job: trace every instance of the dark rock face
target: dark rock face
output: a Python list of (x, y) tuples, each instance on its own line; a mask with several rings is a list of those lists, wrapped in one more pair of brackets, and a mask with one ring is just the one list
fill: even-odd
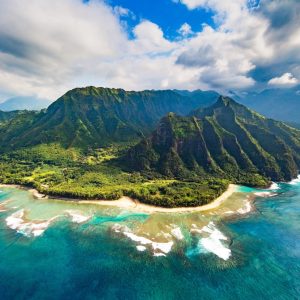
[(290, 180), (296, 176), (299, 168), (300, 131), (290, 127), (283, 123), (268, 119), (252, 111), (228, 98), (220, 97), (216, 103), (210, 107), (193, 111), (189, 117), (178, 116), (172, 113), (163, 118), (151, 136), (145, 139), (127, 152), (126, 159), (127, 164), (131, 169), (140, 170), (153, 170), (167, 176), (184, 177), (188, 172), (200, 175), (220, 176), (243, 181), (248, 174), (257, 174), (275, 181)]
[[(216, 102), (217, 94), (213, 92), (205, 92), (199, 91), (192, 93), (182, 93), (170, 90), (160, 91), (127, 92), (121, 89), (114, 89), (90, 87), (71, 90), (48, 107), (48, 109), (39, 113), (26, 121), (22, 120), (9, 124), (6, 128), (0, 129), (0, 146), (9, 146), (13, 148), (53, 142), (59, 143), (66, 147), (96, 147), (105, 146), (113, 143), (126, 142), (139, 139), (153, 130), (161, 117), (171, 111), (186, 116), (191, 110)], [(14, 131), (18, 131), (18, 137), (14, 136)]]

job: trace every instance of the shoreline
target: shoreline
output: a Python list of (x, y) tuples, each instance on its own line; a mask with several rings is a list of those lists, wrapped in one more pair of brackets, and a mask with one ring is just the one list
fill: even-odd
[(238, 190), (238, 185), (233, 184), (229, 184), (227, 190), (218, 197), (211, 202), (207, 204), (201, 206), (191, 207), (179, 207), (171, 208), (161, 207), (143, 203), (139, 201), (126, 196), (124, 196), (117, 200), (84, 200), (68, 198), (58, 197), (60, 196), (55, 197), (40, 193), (39, 191), (33, 188), (15, 184), (0, 184), (0, 187), (12, 187), (21, 189), (26, 190), (32, 194), (32, 196), (38, 199), (51, 199), (55, 200), (75, 202), (81, 204), (90, 204), (102, 206), (108, 206), (126, 209), (138, 211), (148, 213), (174, 213), (196, 212), (212, 210), (217, 208), (224, 202), (234, 193)]
[(227, 190), (217, 198), (210, 203), (202, 206), (192, 207), (181, 207), (169, 208), (156, 206), (148, 204), (141, 203), (140, 201), (124, 196), (117, 200), (81, 200), (77, 202), (85, 204), (93, 204), (103, 206), (112, 206), (116, 207), (136, 210), (141, 212), (150, 213), (171, 213), (178, 212), (176, 213), (194, 212), (205, 211), (215, 209), (217, 208), (233, 194), (238, 189), (238, 185), (229, 184)]

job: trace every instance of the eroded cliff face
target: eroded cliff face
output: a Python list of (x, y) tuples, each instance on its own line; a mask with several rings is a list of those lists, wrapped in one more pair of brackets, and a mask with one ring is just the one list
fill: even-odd
[(178, 92), (170, 90), (158, 91), (145, 91), (137, 92), (118, 89), (88, 87), (75, 89), (68, 92), (53, 103), (47, 109), (33, 116), (29, 116), (25, 123), (21, 116), (0, 131), (0, 149), (15, 149), (21, 147), (42, 144), (58, 143), (66, 148), (70, 147), (87, 148), (105, 147), (114, 143), (120, 143), (136, 141), (149, 134), (157, 125), (161, 117), (172, 111), (181, 115), (186, 115), (192, 110), (216, 101), (217, 93), (197, 91), (197, 93), (188, 93), (184, 95)]
[(182, 177), (189, 173), (201, 176), (219, 176), (247, 182), (258, 176), (276, 181), (289, 180), (297, 176), (299, 165), (300, 132), (280, 122), (268, 119), (252, 111), (228, 98), (220, 97), (217, 103), (210, 107), (192, 112), (189, 117), (184, 117), (171, 113), (162, 118), (157, 128), (150, 136), (128, 151), (125, 160), (130, 169), (144, 171), (154, 171), (167, 176)]

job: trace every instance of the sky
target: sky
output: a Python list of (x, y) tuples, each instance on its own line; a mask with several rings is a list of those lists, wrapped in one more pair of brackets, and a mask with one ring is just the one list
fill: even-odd
[(224, 94), (231, 92), (243, 94), (269, 88), (291, 88), (300, 83), (300, 1), (294, 0), (135, 0), (0, 0), (0, 102), (8, 98), (18, 96), (30, 96), (54, 100), (72, 88), (92, 85), (99, 86), (121, 88), (128, 90), (161, 89), (215, 90)]

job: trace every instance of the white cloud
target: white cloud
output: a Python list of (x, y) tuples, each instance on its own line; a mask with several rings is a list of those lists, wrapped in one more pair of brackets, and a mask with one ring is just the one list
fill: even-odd
[(187, 67), (202, 67), (207, 69), (201, 73), (200, 81), (209, 83), (214, 88), (226, 90), (231, 89), (248, 88), (255, 85), (255, 80), (248, 74), (256, 68), (284, 68), (295, 74), (299, 73), (298, 67), (300, 59), (300, 21), (299, 17), (300, 9), (300, 2), (292, 0), (286, 1), (267, 1), (261, 2), (259, 7), (257, 1), (241, 0), (234, 1), (230, 0), (180, 0), (190, 9), (203, 8), (214, 12), (215, 29), (208, 25), (194, 38), (179, 57), (177, 62)]
[(135, 19), (136, 17), (134, 13), (128, 9), (121, 6), (115, 6), (113, 9), (114, 13), (119, 17), (131, 17), (129, 18)]
[(165, 39), (163, 33), (161, 29), (158, 25), (147, 20), (144, 20), (134, 28), (133, 32), (135, 36), (135, 40), (130, 43), (134, 52), (130, 54), (143, 53), (148, 53), (152, 52), (159, 53), (172, 50), (176, 45)]
[(92, 66), (97, 61), (113, 59), (124, 51), (127, 44), (127, 36), (120, 25), (119, 20), (114, 15), (109, 7), (99, 1), (93, 1), (85, 5), (79, 0), (57, 0), (45, 1), (33, 0), (29, 2), (17, 0), (0, 1), (0, 66), (1, 70), (0, 91), (7, 94), (26, 94), (30, 92), (41, 97), (56, 97), (70, 87), (80, 78), (82, 73)]
[(270, 85), (279, 86), (292, 86), (298, 84), (299, 81), (290, 73), (284, 73), (283, 75), (279, 77), (275, 77), (268, 81), (269, 86)]
[(181, 36), (186, 37), (187, 37), (193, 34), (193, 32), (191, 26), (187, 23), (185, 23), (179, 28), (178, 32)]
[[(265, 1), (259, 8), (251, 9), (256, 2), (244, 0), (180, 0), (190, 9), (203, 8), (214, 12), (215, 27), (205, 25), (201, 32), (193, 32), (189, 24), (185, 22), (179, 30), (180, 38), (171, 41), (166, 38), (162, 29), (156, 24), (148, 20), (141, 20), (132, 31), (131, 39), (128, 35), (127, 28), (120, 19), (125, 16), (130, 17), (131, 12), (124, 7), (110, 7), (106, 2), (99, 0), (92, 0), (87, 4), (83, 4), (81, 0), (34, 0), (28, 1), (16, 0), (0, 1), (0, 98), (21, 95), (31, 95), (54, 99), (73, 87), (90, 85), (116, 87), (139, 90), (156, 88), (203, 89), (215, 89), (221, 92), (231, 90), (247, 89), (256, 85), (250, 74), (256, 68), (280, 67), (276, 74), (287, 72), (295, 75), (284, 79), (292, 82), (300, 76), (299, 62), (300, 58), (300, 19), (297, 17), (300, 11), (300, 4), (296, 1)], [(284, 18), (277, 17), (285, 11)]]

